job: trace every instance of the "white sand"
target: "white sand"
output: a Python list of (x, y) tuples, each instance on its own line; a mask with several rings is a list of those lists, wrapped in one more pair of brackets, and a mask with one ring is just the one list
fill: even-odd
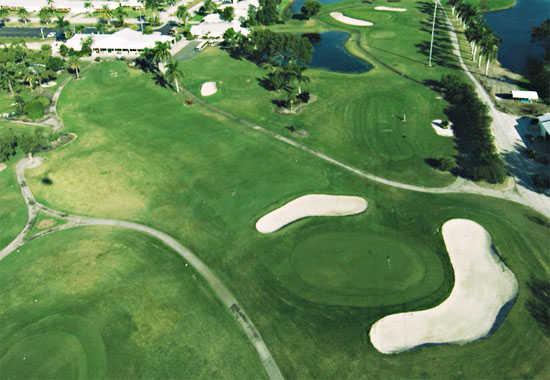
[(201, 95), (207, 97), (205, 96), (210, 96), (216, 93), (217, 91), (217, 87), (216, 82), (206, 82), (202, 84), (201, 89)]
[(4, 171), (7, 167), (7, 165), (3, 163), (0, 163), (0, 172)]
[(342, 216), (358, 214), (364, 212), (367, 208), (367, 201), (361, 197), (353, 196), (343, 196), (316, 194), (311, 194), (299, 197), (287, 203), (281, 207), (268, 213), (258, 220), (256, 224), (256, 229), (262, 233), (272, 233), (293, 222), (300, 219), (313, 216)]
[(357, 19), (345, 16), (340, 12), (331, 12), (330, 15), (331, 17), (340, 22), (345, 24), (357, 26), (372, 26), (373, 24), (374, 23), (364, 20)]
[(451, 123), (445, 128), (441, 127), (442, 120), (438, 119), (432, 121), (431, 125), (437, 135), (445, 137), (454, 137), (454, 134), (452, 129), (452, 125)]
[(378, 351), (388, 354), (401, 352), (427, 343), (466, 343), (486, 336), (495, 322), (496, 317), (502, 306), (515, 297), (518, 290), (518, 284), (514, 275), (499, 259), (492, 250), (490, 234), (480, 225), (468, 219), (453, 219), (446, 222), (441, 229), (455, 275), (455, 283), (449, 297), (438, 306), (426, 310), (389, 315), (375, 322), (369, 331), (371, 342)]
[(373, 9), (380, 11), (385, 11), (400, 12), (404, 12), (407, 10), (404, 8), (391, 7), (383, 6), (377, 6)]

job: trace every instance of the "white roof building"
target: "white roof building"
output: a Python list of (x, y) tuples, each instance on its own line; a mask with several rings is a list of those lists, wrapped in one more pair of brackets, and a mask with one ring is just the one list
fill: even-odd
[(531, 101), (540, 99), (539, 98), (538, 93), (535, 91), (526, 91), (512, 90), (512, 97), (513, 99), (526, 100)]
[[(10, 7), (20, 7), (32, 12), (38, 11), (42, 8), (49, 6), (47, 0), (0, 0), (0, 5)], [(136, 0), (93, 0), (88, 2), (90, 2), (93, 9), (99, 9), (106, 5), (111, 9), (115, 9), (121, 4), (124, 6), (143, 8), (143, 4)], [(59, 9), (70, 9), (72, 14), (81, 13), (89, 11), (84, 5), (89, 1), (80, 0), (54, 0), (52, 7)]]
[(197, 25), (193, 25), (190, 30), (190, 33), (194, 36), (205, 39), (221, 39), (227, 29), (233, 28), (237, 32), (239, 32), (244, 35), (248, 35), (249, 31), (247, 28), (241, 27), (239, 19), (235, 19), (230, 22), (221, 20), (220, 15), (216, 13), (205, 16), (205, 17), (201, 23)]
[(82, 47), (82, 43), (90, 37), (93, 41), (91, 47), (93, 56), (137, 56), (146, 48), (153, 48), (157, 42), (163, 42), (174, 43), (174, 37), (162, 35), (158, 32), (151, 34), (146, 34), (127, 28), (126, 28), (112, 34), (76, 34), (65, 43), (66, 46), (80, 52)]

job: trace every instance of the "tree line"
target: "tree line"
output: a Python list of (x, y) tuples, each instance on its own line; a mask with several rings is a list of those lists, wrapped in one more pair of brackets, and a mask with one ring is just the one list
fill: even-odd
[(470, 45), (473, 62), (477, 61), (479, 68), (485, 60), (485, 75), (488, 75), (489, 68), (491, 63), (496, 57), (500, 43), (500, 39), (495, 35), (487, 25), (481, 13), (477, 7), (463, 0), (447, 0), (451, 8), (452, 14), (457, 16), (465, 29), (465, 35)]
[(547, 19), (532, 30), (531, 37), (532, 41), (542, 46), (544, 50), (544, 55), (542, 59), (531, 58), (528, 60), (526, 76), (530, 83), (533, 89), (537, 91), (539, 95), (545, 102), (550, 103), (550, 19)]
[(458, 175), (477, 181), (484, 180), (490, 183), (499, 183), (503, 182), (507, 174), (504, 164), (496, 150), (490, 128), (491, 120), (486, 106), (479, 99), (473, 87), (454, 75), (445, 75), (440, 82), (443, 95), (450, 104), (446, 111), (453, 124), (453, 129), (458, 152), (455, 171)]

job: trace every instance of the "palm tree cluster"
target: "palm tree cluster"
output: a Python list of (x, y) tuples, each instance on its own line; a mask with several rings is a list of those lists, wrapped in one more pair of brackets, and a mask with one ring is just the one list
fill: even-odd
[(161, 42), (156, 42), (155, 47), (150, 49), (145, 49), (137, 59), (136, 64), (144, 71), (153, 73), (156, 77), (157, 81), (162, 84), (168, 83), (173, 85), (175, 90), (179, 93), (181, 88), (180, 82), (183, 80), (183, 73), (180, 68), (179, 62), (174, 60), (171, 55), (169, 43)]
[(43, 49), (40, 51), (32, 51), (28, 49), (22, 44), (11, 44), (13, 45), (3, 47), (0, 51), (0, 88), (6, 90), (14, 97), (22, 90), (27, 87), (32, 90), (38, 85), (56, 79), (58, 70), (60, 70), (64, 67), (64, 63), (62, 59), (56, 57), (52, 57), (50, 49)]
[(485, 60), (485, 75), (488, 75), (490, 64), (496, 58), (500, 41), (493, 33), (487, 25), (483, 17), (478, 8), (469, 3), (467, 3), (463, 0), (449, 0), (448, 2), (451, 7), (452, 14), (456, 16), (460, 21), (465, 31), (465, 35), (470, 45), (472, 53), (472, 60), (477, 63), (480, 68)]

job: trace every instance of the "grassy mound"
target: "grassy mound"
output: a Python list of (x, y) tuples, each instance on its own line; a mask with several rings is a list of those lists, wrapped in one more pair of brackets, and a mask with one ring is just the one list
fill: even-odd
[(2, 261), (0, 267), (0, 287), (3, 291), (0, 319), (0, 373), (9, 378), (178, 378), (183, 371), (192, 378), (256, 378), (264, 375), (255, 352), (231, 317), (218, 303), (200, 279), (180, 257), (156, 241), (134, 232), (97, 228), (65, 231), (33, 241)]

